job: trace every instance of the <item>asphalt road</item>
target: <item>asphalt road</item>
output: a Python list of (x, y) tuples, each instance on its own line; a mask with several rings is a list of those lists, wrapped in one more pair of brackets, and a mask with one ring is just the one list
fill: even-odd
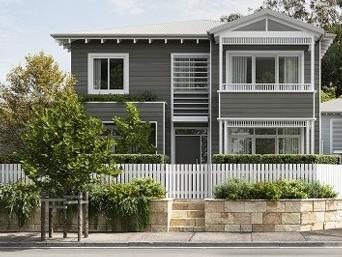
[(242, 249), (234, 248), (170, 248), (106, 248), (55, 248), (33, 249), (28, 249), (14, 248), (10, 249), (2, 248), (0, 251), (0, 257), (7, 257), (11, 256), (22, 257), (51, 257), (70, 256), (74, 257), (78, 256), (83, 257), (107, 257), (111, 256), (128, 257), (190, 257), (231, 257), (251, 257), (249, 256), (258, 257), (264, 256), (269, 257), (279, 256), (284, 257), (290, 256), (301, 257), (342, 257), (342, 248), (282, 248), (278, 249), (272, 248), (246, 248)]

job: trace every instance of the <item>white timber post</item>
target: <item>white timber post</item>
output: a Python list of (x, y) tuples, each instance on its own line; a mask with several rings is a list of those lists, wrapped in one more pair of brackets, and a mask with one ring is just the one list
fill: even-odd
[[(313, 36), (311, 39), (311, 85), (314, 90), (315, 90), (315, 40)], [(314, 152), (314, 139), (315, 135), (314, 126), (314, 121), (311, 121), (311, 154), (315, 153)], [(313, 95), (313, 118), (315, 118), (315, 92)]]
[(222, 154), (222, 143), (223, 145), (222, 138), (223, 140), (222, 135), (222, 121), (220, 118), (219, 123), (219, 153)]
[(310, 136), (309, 138), (310, 130), (310, 125), (309, 127), (310, 121), (307, 121), (306, 124), (306, 129), (305, 133), (306, 141), (305, 139), (306, 143), (306, 146), (305, 153), (308, 154), (311, 152), (309, 150), (310, 146)]
[(315, 122), (313, 121), (311, 121), (311, 154), (314, 154), (315, 150), (314, 145), (315, 145), (314, 143), (315, 139), (314, 134), (314, 126)]
[(222, 90), (223, 76), (223, 50), (222, 39), (220, 35), (219, 38), (219, 89)]
[(228, 126), (227, 122), (228, 123), (226, 119), (224, 122), (224, 154), (227, 154), (228, 152), (228, 135), (227, 124)]

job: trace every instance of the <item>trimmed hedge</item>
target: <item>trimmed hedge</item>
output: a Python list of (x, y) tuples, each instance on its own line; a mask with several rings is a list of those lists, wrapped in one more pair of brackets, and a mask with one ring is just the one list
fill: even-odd
[(134, 94), (119, 94), (99, 95), (91, 94), (83, 95), (79, 95), (79, 98), (81, 102), (87, 102), (91, 101), (102, 102), (112, 101), (117, 102), (123, 102), (121, 103), (128, 102), (150, 102), (157, 101), (158, 99), (157, 95), (151, 92), (147, 91), (143, 92), (145, 93), (133, 95)]
[(213, 192), (216, 199), (240, 200), (243, 199), (265, 199), (275, 201), (282, 199), (296, 199), (319, 198), (336, 198), (338, 194), (334, 190), (330, 185), (325, 185), (318, 182), (310, 183), (299, 180), (285, 180), (273, 182), (266, 182), (254, 183), (239, 179), (233, 178), (221, 185), (215, 187)]
[(115, 162), (115, 163), (122, 164), (163, 164), (168, 162), (168, 157), (162, 154), (113, 154), (112, 157)]
[(267, 154), (263, 155), (259, 154), (214, 154), (213, 157), (213, 163), (220, 164), (340, 164), (341, 160), (341, 156), (333, 155), (325, 155), (303, 154)]

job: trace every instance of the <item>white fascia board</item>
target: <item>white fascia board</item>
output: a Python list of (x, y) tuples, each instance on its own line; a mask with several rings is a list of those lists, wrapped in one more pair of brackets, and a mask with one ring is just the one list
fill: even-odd
[(283, 38), (290, 37), (299, 37), (301, 38), (306, 37), (310, 37), (315, 36), (311, 33), (300, 31), (224, 31), (218, 35), (222, 37), (263, 37), (261, 38), (274, 37), (280, 38), (285, 37)]

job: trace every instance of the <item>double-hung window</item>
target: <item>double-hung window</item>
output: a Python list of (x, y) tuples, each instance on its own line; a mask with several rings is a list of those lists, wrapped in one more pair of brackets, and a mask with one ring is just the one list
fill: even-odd
[(118, 54), (112, 54), (96, 53), (88, 55), (88, 93), (93, 94), (125, 94), (129, 92), (129, 55), (120, 53)]

